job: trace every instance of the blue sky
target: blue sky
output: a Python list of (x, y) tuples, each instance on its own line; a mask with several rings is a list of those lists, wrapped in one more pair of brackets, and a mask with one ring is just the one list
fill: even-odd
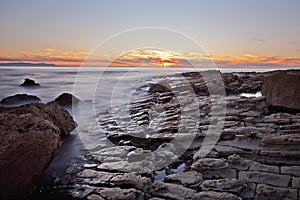
[[(134, 28), (149, 27), (153, 26), (173, 29), (188, 35), (198, 41), (211, 55), (225, 55), (238, 56), (246, 54), (251, 54), (267, 56), (276, 56), (288, 58), (300, 58), (300, 0), (192, 0), (181, 1), (171, 0), (154, 0), (150, 1), (144, 0), (56, 0), (0, 0), (0, 21), (1, 35), (0, 40), (1, 44), (0, 51), (1, 55), (12, 57), (24, 53), (35, 53), (48, 48), (74, 52), (89, 51), (99, 43), (114, 34)], [(123, 43), (118, 45), (119, 51), (126, 48)], [(114, 50), (108, 49), (108, 53)]]

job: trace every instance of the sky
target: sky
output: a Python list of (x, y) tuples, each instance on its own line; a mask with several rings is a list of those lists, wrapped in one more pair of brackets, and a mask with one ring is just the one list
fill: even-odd
[(186, 64), (185, 60), (191, 60), (198, 63), (208, 60), (215, 62), (219, 67), (254, 68), (276, 68), (285, 67), (300, 68), (300, 0), (294, 0), (155, 0), (42, 0), (0, 0), (0, 63), (46, 63), (67, 66), (80, 66), (84, 60), (90, 65), (101, 66), (117, 64), (119, 66), (143, 66), (184, 67)]

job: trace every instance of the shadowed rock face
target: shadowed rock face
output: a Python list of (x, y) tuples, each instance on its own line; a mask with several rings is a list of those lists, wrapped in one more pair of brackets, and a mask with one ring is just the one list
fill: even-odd
[(263, 86), (263, 93), (265, 97), (266, 95), (266, 101), (268, 105), (276, 109), (281, 110), (287, 111), (292, 110), (300, 110), (300, 74), (299, 70), (298, 72), (288, 71), (290, 72), (279, 72), (272, 74), (266, 78), (265, 82)]
[(76, 124), (66, 110), (62, 109), (57, 103), (45, 104), (34, 103), (14, 108), (0, 108), (0, 165), (0, 172), (1, 176), (0, 181), (0, 199), (25, 199), (31, 192), (34, 186), (37, 182), (40, 176), (58, 152), (61, 144), (61, 136), (68, 135), (76, 126)]
[(38, 97), (33, 95), (21, 94), (15, 94), (17, 95), (10, 96), (5, 98), (1, 100), (0, 104), (7, 105), (23, 104), (35, 102), (39, 102), (42, 100)]
[(27, 78), (26, 78), (22, 84), (19, 86), (29, 87), (36, 86), (40, 86), (40, 84), (35, 82), (34, 80)]

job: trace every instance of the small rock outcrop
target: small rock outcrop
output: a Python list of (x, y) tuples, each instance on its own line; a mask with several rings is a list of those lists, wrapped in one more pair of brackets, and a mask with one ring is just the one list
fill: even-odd
[(81, 102), (82, 101), (73, 95), (68, 93), (64, 93), (62, 94), (55, 99), (54, 102), (56, 102), (60, 104), (62, 106), (72, 106), (73, 103), (75, 105)]
[(167, 81), (163, 81), (163, 82), (156, 83), (150, 86), (149, 90), (147, 91), (150, 93), (156, 93), (156, 92), (160, 93), (164, 93), (171, 92), (171, 87)]
[(63, 109), (56, 103), (45, 104), (37, 103), (33, 103), (14, 108), (8, 108), (0, 107), (0, 164), (0, 199), (24, 199), (29, 196), (40, 176), (57, 154), (61, 144), (61, 137), (70, 133), (77, 125), (67, 111)]
[(24, 104), (36, 102), (40, 102), (42, 100), (38, 97), (33, 95), (23, 94), (15, 94), (17, 95), (10, 96), (5, 98), (0, 101), (0, 104), (7, 105), (13, 105)]
[(292, 72), (294, 71), (286, 71), (284, 72), (277, 72), (266, 77), (265, 82), (263, 86), (263, 95), (266, 96), (266, 101), (268, 105), (276, 109), (288, 111), (286, 110), (300, 110), (300, 72), (298, 71)]
[(25, 78), (24, 82), (19, 86), (29, 87), (36, 86), (40, 86), (40, 84), (35, 82), (34, 80), (27, 78)]

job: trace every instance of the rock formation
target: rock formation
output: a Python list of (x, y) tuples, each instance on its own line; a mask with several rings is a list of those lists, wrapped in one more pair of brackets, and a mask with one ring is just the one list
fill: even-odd
[(163, 82), (156, 83), (150, 86), (148, 93), (149, 91), (149, 93), (153, 93), (157, 92), (160, 93), (171, 92), (171, 87), (167, 81), (163, 81)]
[(56, 103), (45, 104), (33, 103), (15, 108), (0, 108), (0, 161), (0, 199), (24, 199), (29, 196), (40, 176), (58, 152), (61, 144), (61, 137), (68, 135), (77, 125), (67, 111), (63, 109)]
[(276, 109), (288, 111), (289, 110), (295, 110), (300, 111), (300, 72), (298, 71), (286, 71), (282, 72), (276, 72), (266, 77), (266, 79), (263, 86), (263, 95), (266, 96), (266, 101), (268, 105)]
[(34, 80), (27, 78), (25, 78), (24, 82), (19, 86), (29, 87), (36, 86), (40, 86), (40, 84), (35, 82)]
[[(272, 73), (253, 73), (221, 74), (227, 95), (218, 102), (217, 109), (212, 109), (212, 102), (219, 96), (209, 96), (206, 84), (214, 84), (214, 78), (204, 81), (200, 73), (185, 73), (184, 76), (175, 75), (169, 78), (168, 83), (172, 88), (159, 85), (153, 86), (151, 92), (138, 93), (128, 106), (130, 111), (119, 106), (118, 115), (111, 114), (106, 112), (99, 115), (99, 128), (104, 131), (107, 138), (112, 140), (117, 146), (93, 148), (94, 159), (88, 161), (94, 164), (84, 164), (84, 171), (75, 176), (78, 184), (74, 189), (73, 196), (84, 199), (127, 199), (131, 198), (136, 199), (228, 199), (232, 200), (251, 199), (288, 199), (297, 200), (300, 196), (300, 141), (299, 137), (300, 125), (300, 113), (270, 112), (265, 97), (244, 97), (239, 94), (246, 92), (257, 92), (261, 90), (265, 77)], [(201, 148), (206, 146), (206, 138), (212, 134), (208, 131), (218, 126), (222, 128), (212, 149), (204, 158), (201, 152)], [(196, 94), (196, 100), (199, 106), (199, 110), (190, 104), (195, 97), (182, 89), (187, 87), (185, 79), (192, 86)], [(157, 163), (168, 160), (170, 164), (157, 169)], [(221, 123), (222, 106), (226, 106), (226, 115)], [(196, 116), (200, 120), (196, 126), (192, 119)], [(181, 100), (180, 107), (174, 99), (175, 93), (177, 98)], [(131, 177), (129, 184), (118, 180), (127, 180)], [(179, 157), (174, 156), (182, 149)], [(184, 120), (185, 124), (177, 123)], [(192, 137), (191, 143), (186, 142)], [(158, 105), (155, 110), (152, 105)], [(194, 115), (200, 111), (200, 116)]]
[(62, 106), (69, 106), (76, 105), (82, 101), (73, 95), (68, 93), (64, 93), (62, 94), (55, 99), (55, 100), (53, 101), (58, 103)]
[[(298, 200), (300, 196), (300, 114), (298, 109), (291, 113), (275, 110), (270, 112), (273, 106), (267, 105), (267, 96), (243, 97), (241, 93), (252, 93), (260, 91), (265, 80), (271, 73), (222, 73), (216, 72), (204, 72), (205, 80), (202, 73), (186, 73), (167, 77), (162, 83), (161, 76), (149, 89), (147, 84), (140, 90), (132, 95), (131, 102), (97, 114), (98, 121), (87, 126), (84, 132), (96, 141), (91, 141), (89, 154), (84, 158), (81, 171), (74, 170), (70, 167), (67, 177), (73, 177), (67, 186), (70, 198), (87, 199), (197, 199), (226, 199), (230, 200), (253, 199), (285, 199)], [(219, 91), (223, 90), (227, 93), (221, 99), (219, 94), (210, 95), (209, 88), (213, 88), (218, 92), (220, 81), (214, 74), (219, 74), (224, 85)], [(212, 144), (212, 148), (205, 154), (201, 151)], [(195, 95), (190, 93), (186, 88), (193, 88)], [(115, 146), (108, 146), (107, 140), (112, 141)], [(67, 187), (57, 181), (58, 186)], [(105, 134), (99, 136), (99, 130)], [(226, 107), (226, 113), (222, 108)], [(219, 133), (217, 127), (221, 127)], [(61, 127), (62, 123), (56, 126)]]
[(5, 98), (0, 101), (0, 104), (7, 105), (18, 105), (30, 103), (36, 102), (40, 102), (42, 100), (38, 97), (33, 95), (21, 94), (15, 94), (17, 95), (10, 96)]

